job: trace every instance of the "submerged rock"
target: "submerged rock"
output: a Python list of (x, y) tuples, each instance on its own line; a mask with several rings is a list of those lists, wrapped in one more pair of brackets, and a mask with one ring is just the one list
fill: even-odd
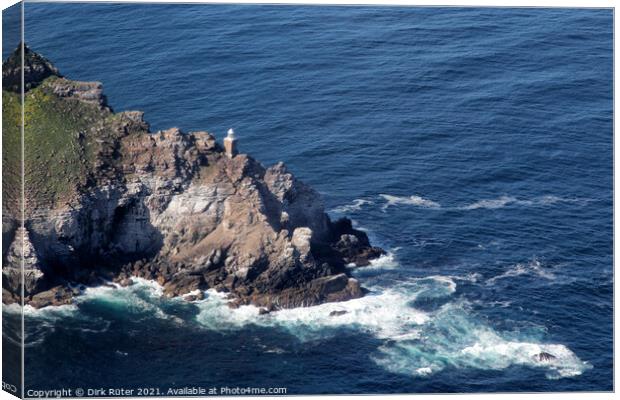
[(74, 295), (72, 290), (70, 288), (63, 286), (57, 286), (48, 290), (40, 292), (26, 299), (26, 303), (36, 308), (65, 305), (71, 304)]
[(536, 357), (538, 361), (543, 362), (548, 362), (552, 361), (556, 359), (556, 356), (546, 352), (542, 352), (538, 354), (537, 353)]
[(331, 311), (329, 315), (330, 317), (334, 317), (344, 315), (348, 313), (348, 311), (344, 310), (333, 310), (335, 311)]

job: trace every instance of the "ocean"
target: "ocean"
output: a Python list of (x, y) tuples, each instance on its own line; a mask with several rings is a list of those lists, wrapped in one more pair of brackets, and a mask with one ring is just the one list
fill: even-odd
[[(231, 311), (219, 295), (209, 292), (203, 302), (163, 299), (157, 286), (147, 280), (125, 289), (91, 288), (71, 306), (26, 311), (26, 389), (83, 388), (159, 388), (164, 395), (170, 387), (284, 387), (288, 394), (588, 391), (613, 391), (613, 84), (613, 13), (612, 9), (363, 7), (305, 6), (26, 3), (26, 42), (72, 80), (101, 81), (113, 110), (143, 110), (154, 131), (175, 126), (185, 131), (208, 130), (220, 138), (233, 126), (241, 149), (267, 165), (283, 160), (295, 175), (321, 192), (331, 217), (348, 216), (389, 254), (367, 266), (351, 271), (370, 292), (361, 299), (258, 316), (251, 306)], [(3, 307), (4, 326), (20, 318), (14, 307)], [(541, 350), (557, 357), (548, 363), (533, 359)], [(6, 328), (2, 340), (8, 345), (18, 337)], [(334, 310), (349, 311), (338, 317), (328, 316)]]

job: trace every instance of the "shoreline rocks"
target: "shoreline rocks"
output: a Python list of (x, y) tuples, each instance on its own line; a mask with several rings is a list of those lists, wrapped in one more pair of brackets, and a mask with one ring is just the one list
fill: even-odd
[[(62, 192), (43, 177), (39, 187), (26, 187), (28, 203), (24, 230), (2, 231), (6, 235), (29, 237), (23, 250), (28, 270), (26, 302), (35, 307), (69, 302), (74, 292), (61, 289), (71, 283), (97, 286), (104, 279), (126, 287), (133, 284), (133, 277), (155, 280), (162, 286), (164, 297), (175, 297), (212, 288), (229, 294), (232, 307), (253, 304), (268, 311), (345, 300), (363, 296), (364, 292), (358, 281), (348, 275), (346, 264), (366, 265), (385, 251), (371, 245), (365, 233), (353, 228), (350, 219), (331, 221), (317, 192), (299, 180), (281, 162), (267, 168), (245, 153), (228, 158), (213, 135), (204, 131), (185, 133), (176, 128), (151, 133), (141, 112), (123, 112), (114, 114), (108, 106), (100, 83), (71, 81), (60, 77), (56, 69), (54, 75), (28, 87), (24, 101), (37, 101), (42, 93), (73, 122), (61, 136), (66, 142), (67, 159), (79, 160), (80, 173), (64, 179)], [(4, 252), (3, 297), (15, 297), (20, 288), (12, 267), (22, 257), (17, 250), (22, 244), (14, 241)]]

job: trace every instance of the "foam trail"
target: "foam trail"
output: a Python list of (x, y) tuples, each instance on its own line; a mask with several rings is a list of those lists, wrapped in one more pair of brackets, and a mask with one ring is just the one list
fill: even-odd
[(508, 269), (508, 270), (501, 274), (491, 278), (486, 281), (486, 285), (493, 285), (499, 280), (507, 278), (519, 276), (524, 275), (534, 275), (534, 276), (549, 280), (554, 280), (556, 275), (544, 269), (541, 264), (537, 259), (534, 259), (528, 263), (524, 264), (519, 263)]
[[(445, 295), (449, 295), (456, 292), (457, 285), (452, 278), (447, 276), (435, 275), (436, 276), (431, 276), (424, 278), (419, 279), (418, 282), (426, 282), (429, 280), (433, 280), (438, 285), (443, 288), (447, 290), (447, 294), (446, 292)], [(432, 282), (429, 282), (429, 287), (433, 288)], [(442, 295), (438, 297), (443, 297)]]
[(534, 198), (530, 200), (524, 199), (519, 199), (515, 197), (505, 195), (495, 199), (488, 199), (480, 200), (465, 206), (458, 208), (464, 210), (489, 209), (497, 209), (512, 205), (523, 206), (543, 206), (552, 205), (558, 203), (577, 203), (584, 204), (592, 200), (589, 199), (571, 198), (565, 198), (551, 195), (547, 195)]
[(391, 206), (402, 205), (410, 205), (419, 206), (419, 207), (436, 209), (441, 208), (440, 204), (434, 201), (415, 195), (407, 197), (403, 196), (396, 196), (385, 194), (379, 194), (387, 203), (383, 205), (382, 210), (386, 211), (385, 210)]
[(575, 203), (583, 205), (593, 200), (591, 199), (562, 197), (551, 195), (547, 195), (531, 198), (533, 199), (520, 199), (514, 196), (503, 195), (497, 198), (478, 200), (472, 203), (462, 206), (450, 207), (444, 207), (439, 203), (422, 197), (417, 195), (408, 196), (397, 196), (385, 194), (378, 195), (387, 202), (380, 208), (385, 212), (390, 206), (405, 205), (411, 205), (425, 208), (436, 209), (442, 208), (468, 211), (482, 209), (499, 209), (510, 206), (546, 206), (558, 203)]
[(503, 196), (496, 199), (480, 200), (468, 205), (461, 208), (465, 210), (486, 209), (495, 209), (502, 208), (510, 204), (514, 203), (518, 201), (515, 197), (507, 196)]
[(449, 277), (454, 280), (456, 280), (465, 281), (471, 283), (477, 283), (482, 277), (483, 276), (479, 273), (475, 272), (473, 273), (469, 273), (465, 275), (450, 275)]
[(361, 210), (362, 207), (366, 205), (370, 205), (374, 204), (374, 202), (369, 200), (361, 199), (355, 199), (351, 204), (339, 206), (331, 210), (333, 212), (344, 214), (350, 212), (357, 211)]

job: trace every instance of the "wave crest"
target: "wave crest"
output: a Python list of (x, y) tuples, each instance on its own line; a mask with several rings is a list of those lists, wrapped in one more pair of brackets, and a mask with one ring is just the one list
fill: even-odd
[[(328, 303), (312, 307), (283, 310), (260, 316), (256, 307), (245, 306), (235, 310), (222, 309), (226, 302), (223, 296), (217, 294), (217, 300), (205, 300), (197, 319), (207, 329), (240, 328), (248, 324), (283, 329), (303, 341), (321, 339), (339, 334), (341, 329), (355, 329), (384, 341), (370, 358), (382, 368), (394, 373), (418, 376), (427, 376), (449, 367), (500, 370), (513, 365), (544, 369), (546, 378), (555, 379), (579, 375), (593, 366), (582, 361), (569, 349), (562, 344), (542, 343), (520, 332), (505, 334), (497, 331), (470, 312), (466, 302), (458, 299), (447, 302), (436, 311), (424, 312), (413, 307), (417, 299), (451, 299), (458, 286), (452, 277), (437, 275), (427, 277), (410, 279), (393, 288), (386, 290), (375, 288), (375, 292), (362, 298), (340, 303)], [(554, 355), (552, 359), (541, 361), (539, 355), (544, 352)]]
[(366, 205), (371, 205), (375, 203), (369, 200), (363, 199), (354, 199), (350, 204), (339, 206), (332, 209), (331, 211), (337, 213), (344, 214), (350, 212), (357, 211), (361, 210), (362, 207)]

